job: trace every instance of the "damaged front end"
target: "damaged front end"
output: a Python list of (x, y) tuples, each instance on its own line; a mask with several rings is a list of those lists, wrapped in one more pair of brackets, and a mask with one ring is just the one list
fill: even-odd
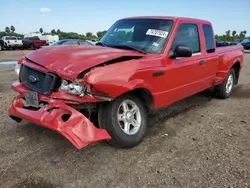
[[(10, 117), (19, 123), (23, 119), (27, 120), (31, 122), (48, 128), (54, 130), (65, 137), (78, 149), (80, 149), (88, 144), (102, 140), (110, 140), (111, 138), (109, 134), (105, 129), (97, 128), (87, 116), (92, 112), (83, 113), (83, 111), (93, 110), (97, 112), (97, 107), (100, 102), (112, 101), (116, 95), (110, 93), (110, 91), (119, 91), (113, 88), (110, 81), (94, 83), (94, 80), (101, 77), (94, 71), (103, 69), (109, 65), (125, 61), (141, 58), (141, 56), (122, 56), (90, 67), (82, 71), (76, 70), (72, 67), (68, 70), (60, 71), (53, 68), (53, 64), (48, 67), (42, 66), (27, 58), (23, 59), (20, 69), (19, 82), (14, 82), (12, 85), (12, 89), (20, 94), (15, 97), (8, 111)], [(95, 72), (95, 79), (90, 79), (90, 74)], [(89, 108), (88, 104), (95, 105), (93, 109)], [(102, 80), (105, 80), (103, 76), (102, 74)], [(105, 92), (109, 90), (109, 94)], [(103, 70), (98, 72), (103, 72)]]
[[(54, 130), (65, 137), (78, 149), (80, 149), (91, 143), (103, 140), (107, 140), (111, 139), (109, 133), (104, 129), (97, 128), (85, 115), (89, 115), (82, 112), (88, 103), (93, 106), (104, 99), (99, 99), (92, 96), (91, 87), (87, 84), (83, 84), (82, 79), (78, 79), (74, 82), (69, 81), (62, 79), (55, 74), (43, 71), (42, 69), (38, 69), (22, 64), (20, 74), (20, 82), (14, 82), (12, 85), (12, 89), (20, 94), (15, 97), (8, 111), (10, 117), (19, 123), (23, 119), (44, 127)], [(90, 110), (88, 106), (86, 110)]]
[(25, 107), (22, 101), (22, 96), (18, 95), (13, 101), (9, 109), (9, 116), (13, 119), (19, 122), (23, 119), (27, 120), (34, 123), (48, 128), (54, 130), (65, 137), (78, 149), (80, 149), (93, 142), (96, 142), (102, 140), (107, 140), (112, 139), (108, 133), (105, 129), (96, 128), (91, 122), (88, 118), (87, 118), (81, 113), (70, 106), (60, 101), (52, 101), (47, 105), (39, 109), (33, 110), (35, 109)]

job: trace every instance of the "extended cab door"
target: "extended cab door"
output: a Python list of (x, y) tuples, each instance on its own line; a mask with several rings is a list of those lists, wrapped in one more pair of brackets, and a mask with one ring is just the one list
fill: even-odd
[(201, 84), (204, 86), (204, 90), (205, 89), (212, 86), (215, 80), (216, 75), (218, 68), (219, 63), (219, 59), (218, 55), (216, 51), (216, 45), (213, 31), (212, 27), (210, 23), (206, 23), (201, 25), (202, 31), (202, 37), (204, 45), (203, 65), (203, 66), (200, 67), (200, 70), (202, 82)]
[(164, 74), (166, 82), (165, 103), (167, 105), (178, 100), (186, 97), (196, 93), (203, 90), (204, 86), (201, 83), (201, 68), (203, 65), (203, 60), (200, 36), (200, 32), (199, 27), (195, 21), (193, 22), (190, 20), (181, 20), (176, 23), (178, 25), (177, 29), (172, 32), (175, 34), (171, 44), (170, 49), (167, 53), (174, 50), (178, 45), (184, 45), (189, 47), (192, 51), (192, 57), (179, 58), (175, 58), (171, 59), (169, 57), (166, 61), (166, 73)]

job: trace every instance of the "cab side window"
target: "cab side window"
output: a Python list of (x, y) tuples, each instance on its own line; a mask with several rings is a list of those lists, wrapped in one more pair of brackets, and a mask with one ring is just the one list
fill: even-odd
[(215, 41), (212, 28), (210, 25), (203, 24), (205, 25), (202, 26), (205, 39), (206, 45), (206, 49), (207, 53), (210, 53), (215, 52)]
[(200, 51), (200, 44), (199, 39), (198, 28), (196, 24), (181, 24), (178, 29), (172, 44), (171, 50), (173, 51), (179, 45), (183, 45), (188, 47), (191, 49), (192, 53), (199, 53)]

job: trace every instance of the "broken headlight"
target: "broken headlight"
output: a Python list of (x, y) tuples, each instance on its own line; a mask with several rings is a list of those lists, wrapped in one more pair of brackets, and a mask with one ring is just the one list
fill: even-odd
[(20, 70), (21, 64), (18, 64), (18, 62), (15, 66), (15, 72), (18, 76), (20, 72)]
[(62, 80), (62, 83), (59, 89), (60, 91), (64, 91), (72, 94), (80, 95), (84, 95), (84, 93), (85, 87), (81, 85), (78, 83), (72, 83), (66, 80)]

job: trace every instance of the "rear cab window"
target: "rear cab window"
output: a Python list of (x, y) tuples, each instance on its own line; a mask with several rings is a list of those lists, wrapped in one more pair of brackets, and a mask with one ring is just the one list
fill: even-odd
[(194, 56), (195, 54), (199, 55), (201, 51), (200, 50), (200, 43), (199, 38), (198, 27), (196, 24), (190, 23), (184, 23), (180, 25), (177, 31), (172, 44), (171, 50), (174, 51), (177, 46), (180, 45), (188, 46), (191, 50)]
[(215, 40), (212, 27), (210, 26), (212, 25), (204, 24), (203, 23), (202, 27), (204, 35), (206, 46), (206, 51), (207, 53), (211, 53), (215, 52)]
[(4, 39), (9, 40), (17, 40), (17, 38), (15, 37), (7, 37)]

